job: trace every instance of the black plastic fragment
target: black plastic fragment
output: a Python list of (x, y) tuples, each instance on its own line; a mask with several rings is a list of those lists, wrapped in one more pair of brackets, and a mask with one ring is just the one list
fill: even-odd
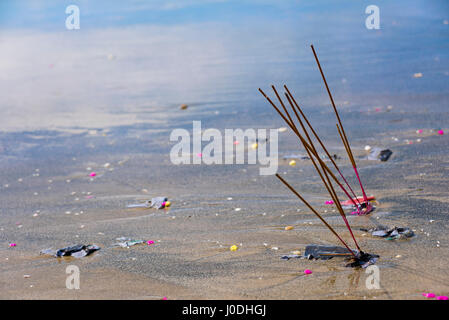
[[(341, 257), (348, 256), (352, 256), (348, 249), (344, 247), (335, 246), (317, 245), (306, 245), (304, 256), (309, 260), (316, 259), (327, 260), (337, 256)], [(355, 254), (358, 252), (353, 250), (353, 253)]]
[(380, 226), (375, 228), (369, 229), (364, 229), (362, 228), (359, 230), (371, 233), (372, 236), (387, 238), (389, 240), (396, 240), (409, 238), (414, 236), (414, 232), (411, 229), (403, 227), (394, 227), (390, 229), (384, 226)]
[(380, 151), (379, 157), (380, 161), (384, 161), (384, 162), (388, 160), (392, 154), (393, 153), (390, 149), (387, 149)]
[(78, 245), (67, 247), (60, 249), (56, 252), (56, 257), (69, 256), (77, 257), (77, 258), (86, 256), (100, 249), (101, 248), (95, 245), (85, 245), (79, 244), (81, 245)]
[(347, 248), (343, 247), (336, 246), (316, 245), (308, 245), (305, 250), (304, 257), (310, 260), (313, 259), (327, 260), (336, 257), (342, 257), (349, 258), (350, 262), (345, 267), (360, 267), (365, 268), (375, 263), (379, 257), (378, 255), (366, 253), (362, 251), (351, 250), (355, 254), (353, 255), (349, 252)]
[(368, 267), (368, 266), (376, 263), (378, 258), (379, 258), (379, 255), (371, 254), (361, 251), (356, 254), (356, 257), (352, 257), (350, 260), (352, 261), (345, 266), (348, 267), (352, 267), (354, 268), (359, 267), (364, 268)]

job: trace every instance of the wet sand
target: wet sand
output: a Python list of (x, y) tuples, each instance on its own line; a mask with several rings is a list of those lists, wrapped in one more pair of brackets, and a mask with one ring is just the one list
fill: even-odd
[[(365, 285), (367, 275), (364, 270), (346, 268), (344, 259), (335, 258), (328, 261), (310, 261), (301, 259), (281, 260), (281, 256), (296, 250), (303, 252), (307, 244), (338, 244), (336, 239), (315, 216), (272, 176), (259, 176), (258, 165), (172, 165), (167, 154), (171, 145), (160, 139), (137, 138), (137, 145), (152, 144), (151, 152), (129, 152), (132, 148), (125, 139), (117, 142), (116, 151), (128, 148), (127, 152), (109, 152), (104, 146), (114, 139), (114, 132), (64, 137), (58, 146), (47, 143), (54, 152), (43, 149), (37, 152), (57, 155), (40, 161), (32, 159), (18, 161), (2, 172), (2, 181), (8, 181), (8, 187), (2, 186), (1, 198), (2, 208), (1, 297), (5, 299), (73, 299), (160, 299), (165, 296), (171, 299), (199, 298), (204, 299), (421, 299), (421, 292), (448, 293), (448, 280), (445, 269), (448, 258), (447, 215), (445, 193), (447, 157), (442, 153), (448, 146), (447, 137), (438, 135), (425, 128), (423, 135), (412, 131), (381, 133), (375, 138), (379, 146), (388, 146), (394, 153), (388, 162), (358, 160), (361, 175), (368, 193), (377, 196), (376, 210), (367, 217), (348, 217), (362, 248), (368, 252), (378, 254), (382, 290), (368, 290)], [(325, 216), (347, 242), (351, 243), (350, 236), (333, 206), (323, 205), (328, 198), (309, 161), (299, 159), (296, 167), (289, 166), (287, 160), (280, 160), (279, 172)], [(49, 247), (58, 248), (79, 243), (94, 243), (103, 248), (91, 256), (79, 259), (39, 256), (39, 250)], [(411, 227), (417, 236), (405, 241), (391, 241), (371, 237), (358, 229), (378, 225)], [(170, 209), (126, 209), (126, 205), (160, 195), (168, 196), (172, 203)], [(81, 274), (81, 290), (65, 289), (65, 268), (72, 263), (79, 266)], [(74, 157), (58, 154), (57, 150), (65, 148), (69, 146), (96, 144), (91, 153)], [(112, 248), (116, 238), (121, 236), (155, 241), (154, 245), (141, 244), (128, 248)], [(281, 133), (279, 154), (290, 153), (297, 142), (290, 133)], [(343, 158), (337, 162), (350, 177), (350, 168), (341, 147), (331, 141), (331, 150)], [(363, 144), (354, 138), (353, 147), (356, 157), (364, 157)], [(231, 252), (228, 248), (234, 244), (239, 246), (239, 251)], [(305, 277), (303, 269), (311, 269), (313, 274)], [(286, 225), (294, 226), (294, 230), (284, 231)], [(98, 172), (94, 179), (89, 176), (90, 171)], [(17, 247), (8, 248), (8, 243), (17, 243)], [(405, 139), (414, 140), (415, 144), (406, 144)], [(354, 129), (349, 129), (350, 138)]]
[[(0, 85), (3, 89), (0, 101), (0, 299), (210, 299), (423, 299), (421, 292), (449, 295), (447, 214), (449, 90), (446, 2), (440, 1), (430, 8), (428, 2), (419, 0), (416, 8), (403, 1), (382, 4), (382, 30), (366, 30), (363, 19), (363, 8), (348, 2), (341, 6), (322, 1), (313, 6), (290, 6), (244, 7), (233, 22), (219, 7), (209, 20), (174, 22), (142, 22), (112, 25), (116, 16), (104, 18), (101, 4), (85, 21), (99, 20), (99, 25), (87, 24), (76, 34), (59, 29), (60, 20), (44, 29), (2, 29), (0, 45)], [(380, 255), (379, 262), (381, 289), (367, 290), (365, 270), (346, 268), (344, 260), (312, 261), (301, 259), (283, 260), (279, 257), (297, 250), (303, 252), (306, 244), (339, 244), (332, 233), (274, 177), (259, 175), (259, 165), (173, 165), (170, 161), (170, 132), (178, 127), (192, 131), (192, 120), (202, 120), (202, 128), (277, 128), (286, 126), (256, 90), (260, 87), (268, 93), (270, 85), (289, 85), (331, 153), (339, 156), (338, 164), (355, 188), (356, 181), (335, 128), (335, 119), (308, 44), (315, 44), (343, 121), (368, 195), (376, 196), (376, 210), (368, 216), (349, 216), (349, 221), (363, 250)], [(279, 173), (293, 185), (352, 246), (351, 238), (335, 208), (324, 204), (329, 198), (309, 160), (298, 160), (294, 168), (282, 156), (305, 152), (290, 131), (279, 133)], [(55, 249), (77, 244), (97, 244), (102, 250), (80, 259), (45, 257), (38, 252), (49, 247)], [(409, 240), (393, 241), (371, 237), (358, 229), (379, 225), (410, 227), (416, 235)], [(165, 195), (173, 204), (167, 209), (130, 210), (126, 205)], [(394, 153), (387, 162), (365, 161), (365, 145), (391, 149)], [(80, 268), (80, 290), (66, 289), (66, 266), (75, 265)], [(125, 248), (112, 247), (119, 236), (156, 242)], [(186, 110), (179, 110), (182, 103), (190, 105)], [(234, 244), (240, 248), (234, 252), (228, 249)], [(305, 268), (314, 272), (304, 276)]]

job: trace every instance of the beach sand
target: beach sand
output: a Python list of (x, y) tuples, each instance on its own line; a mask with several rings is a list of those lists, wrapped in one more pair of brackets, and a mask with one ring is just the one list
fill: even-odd
[[(39, 162), (31, 159), (19, 166), (15, 165), (2, 172), (2, 182), (20, 176), (22, 181), (12, 181), (1, 193), (2, 210), (1, 299), (163, 299), (312, 299), (421, 299), (421, 292), (432, 291), (447, 295), (448, 286), (445, 268), (448, 258), (447, 214), (445, 192), (447, 157), (441, 156), (441, 151), (448, 147), (446, 136), (418, 134), (410, 131), (390, 134), (401, 140), (394, 142), (389, 136), (379, 137), (378, 143), (390, 147), (394, 153), (388, 162), (358, 160), (361, 175), (368, 194), (377, 196), (376, 210), (368, 216), (349, 216), (349, 221), (363, 250), (380, 255), (377, 265), (380, 270), (381, 290), (367, 290), (365, 283), (368, 276), (364, 269), (346, 268), (344, 259), (336, 258), (326, 261), (312, 261), (300, 259), (280, 260), (281, 256), (296, 250), (303, 252), (307, 244), (339, 244), (326, 227), (273, 176), (260, 176), (258, 165), (171, 165), (165, 152), (116, 154), (112, 157), (102, 148), (75, 159), (61, 156), (52, 160)], [(288, 160), (280, 160), (279, 172), (309, 200), (352, 246), (351, 238), (334, 206), (323, 205), (328, 198), (308, 160), (298, 160), (295, 167), (288, 166)], [(38, 251), (48, 247), (59, 248), (79, 243), (93, 243), (101, 247), (100, 251), (81, 259), (40, 256)], [(372, 237), (359, 229), (378, 225), (410, 227), (415, 230), (416, 236), (408, 240), (392, 241)], [(126, 209), (126, 205), (160, 195), (167, 196), (173, 204), (167, 209)], [(55, 150), (67, 144), (106, 144), (115, 135), (112, 131), (107, 135), (70, 137)], [(80, 290), (65, 289), (66, 267), (73, 264), (80, 268), (81, 280)], [(114, 248), (115, 239), (122, 236), (155, 241), (153, 245), (142, 244), (127, 248)], [(282, 133), (280, 150), (297, 142), (290, 133)], [(343, 158), (337, 162), (349, 176), (350, 168), (340, 147), (332, 150)], [(362, 144), (353, 143), (354, 155), (359, 158), (365, 154)], [(405, 144), (404, 139), (416, 139), (420, 135), (421, 143)], [(234, 252), (228, 250), (232, 244), (240, 248)], [(312, 275), (304, 275), (304, 269), (313, 270)], [(7, 243), (17, 243), (16, 247), (8, 249)], [(96, 178), (89, 177), (90, 171), (96, 171)], [(288, 225), (294, 226), (292, 231), (283, 230)], [(111, 164), (107, 169), (103, 167), (106, 160)]]
[[(422, 291), (449, 296), (449, 250), (447, 195), (449, 132), (449, 105), (447, 33), (444, 12), (436, 5), (428, 10), (428, 2), (419, 2), (426, 9), (416, 11), (408, 2), (399, 1), (382, 6), (382, 30), (366, 30), (362, 8), (354, 5), (338, 6), (323, 2), (311, 7), (282, 7), (242, 8), (235, 21), (214, 11), (208, 21), (145, 22), (109, 25), (115, 16), (106, 19), (94, 7), (77, 34), (59, 28), (60, 20), (44, 28), (2, 29), (0, 45), (0, 113), (0, 299), (232, 299), (424, 299)], [(314, 244), (341, 245), (325, 226), (273, 175), (260, 176), (259, 165), (173, 165), (170, 160), (170, 133), (178, 127), (192, 132), (192, 121), (201, 120), (203, 129), (277, 128), (286, 126), (256, 89), (270, 92), (270, 84), (288, 85), (331, 153), (339, 156), (338, 164), (358, 194), (362, 195), (335, 127), (336, 120), (309, 46), (315, 44), (341, 116), (367, 193), (376, 197), (376, 210), (367, 216), (347, 216), (363, 251), (379, 255), (380, 289), (367, 289), (367, 270), (347, 268), (342, 257), (326, 261), (299, 259), (281, 260), (282, 256)], [(289, 166), (285, 155), (306, 153), (291, 132), (279, 132), (279, 174), (295, 187), (353, 247), (352, 239), (335, 207), (324, 203), (330, 199), (309, 160), (296, 160), (296, 166)], [(413, 238), (397, 241), (374, 238), (359, 229), (378, 225), (408, 227), (416, 231)], [(38, 254), (45, 248), (57, 249), (76, 244), (96, 244), (102, 249), (85, 258), (57, 258)], [(168, 196), (172, 206), (165, 209), (126, 209), (128, 205), (158, 196)], [(387, 162), (364, 160), (366, 146), (392, 149), (393, 154)], [(80, 269), (80, 290), (66, 289), (67, 267), (74, 264)], [(155, 242), (125, 248), (113, 247), (120, 236)], [(179, 109), (186, 102), (188, 109)]]

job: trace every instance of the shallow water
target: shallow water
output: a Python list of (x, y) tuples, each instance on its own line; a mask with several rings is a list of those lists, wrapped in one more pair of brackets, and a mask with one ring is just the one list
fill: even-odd
[[(445, 269), (449, 240), (446, 234), (447, 135), (439, 136), (429, 130), (447, 129), (449, 84), (448, 18), (446, 1), (398, 1), (381, 4), (381, 30), (366, 30), (364, 9), (369, 3), (342, 2), (337, 6), (321, 0), (310, 4), (242, 1), (218, 2), (153, 2), (150, 7), (138, 1), (126, 7), (109, 1), (81, 2), (81, 30), (64, 30), (65, 7), (37, 2), (31, 9), (24, 1), (2, 1), (0, 8), (0, 169), (1, 286), (2, 298), (77, 298), (102, 297), (124, 298), (191, 297), (214, 298), (387, 298), (419, 299), (421, 291), (434, 290), (447, 295), (449, 289)], [(411, 227), (418, 235), (409, 241), (393, 243), (356, 234), (366, 251), (379, 254), (383, 289), (375, 292), (365, 289), (363, 271), (347, 270), (338, 258), (327, 262), (281, 261), (280, 256), (314, 243), (336, 244), (336, 238), (272, 176), (260, 176), (257, 165), (194, 165), (174, 166), (170, 161), (170, 132), (177, 127), (192, 130), (192, 120), (201, 120), (204, 128), (277, 128), (284, 125), (257, 90), (260, 86), (268, 93), (270, 84), (289, 86), (332, 153), (340, 155), (339, 163), (352, 184), (356, 182), (335, 130), (335, 119), (309, 47), (312, 42), (317, 50), (356, 157), (363, 157), (365, 145), (391, 148), (393, 155), (386, 164), (359, 160), (361, 177), (369, 194), (377, 195), (378, 207), (371, 217), (349, 217), (354, 230), (377, 223)], [(37, 257), (41, 248), (62, 247), (80, 242), (95, 243), (103, 248), (92, 257), (77, 260), (88, 280), (102, 279), (80, 293), (70, 293), (65, 288), (65, 261)], [(296, 168), (281, 160), (279, 170), (350, 242), (349, 234), (333, 209), (323, 205), (328, 198), (309, 162), (299, 160)], [(172, 209), (159, 211), (125, 210), (127, 204), (159, 195), (170, 197)], [(119, 236), (161, 241), (155, 247), (137, 246), (127, 250), (109, 248)], [(280, 134), (279, 154), (304, 153), (290, 132)], [(314, 269), (314, 277), (299, 276), (304, 268)], [(228, 251), (229, 245), (242, 244), (235, 254)], [(111, 293), (110, 286), (124, 288), (120, 293)], [(178, 108), (183, 102), (190, 106), (186, 111)], [(294, 231), (282, 230), (287, 225), (294, 225)], [(98, 174), (93, 180), (88, 175), (92, 170)], [(14, 248), (7, 248), (10, 242), (19, 244)], [(423, 78), (412, 77), (421, 71)]]

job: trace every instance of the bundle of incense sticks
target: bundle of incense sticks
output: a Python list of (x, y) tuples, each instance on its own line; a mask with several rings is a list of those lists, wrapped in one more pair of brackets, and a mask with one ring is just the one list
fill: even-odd
[[(332, 180), (336, 183), (357, 209), (356, 214), (367, 214), (373, 210), (372, 206), (369, 202), (364, 189), (358, 172), (356, 163), (339, 115), (315, 50), (312, 44), (311, 46), (312, 50), (334, 110), (338, 123), (336, 124), (339, 134), (352, 165), (361, 188), (364, 201), (360, 201), (330, 154), (326, 148), (288, 88), (284, 85), (285, 92), (284, 95), (294, 115), (302, 130), (303, 134), (299, 131), (286, 106), (274, 86), (272, 88), (284, 112), (283, 113), (270, 98), (259, 88), (259, 90), (278, 113), (299, 139), (305, 149), (326, 189), (329, 193), (340, 214), (344, 221), (359, 252), (362, 252), (354, 236), (338, 197), (333, 185)], [(309, 203), (286, 181), (277, 173), (276, 177), (294, 193), (330, 230), (349, 251), (356, 259), (357, 257), (342, 238), (337, 233)], [(321, 147), (344, 182), (344, 186), (319, 156), (313, 141), (309, 134), (309, 129)]]

